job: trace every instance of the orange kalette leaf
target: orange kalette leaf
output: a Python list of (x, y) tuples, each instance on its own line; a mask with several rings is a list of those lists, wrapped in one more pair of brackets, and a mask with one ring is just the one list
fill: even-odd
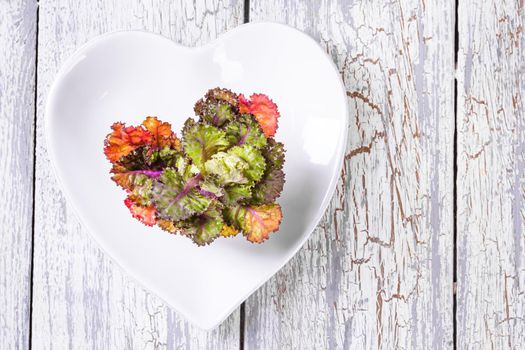
[(266, 137), (270, 137), (274, 136), (278, 127), (278, 119), (280, 115), (276, 104), (267, 96), (263, 94), (254, 94), (250, 96), (250, 100), (246, 99), (243, 94), (239, 94), (239, 111), (242, 113), (249, 113), (255, 116), (263, 131)]
[(115, 173), (111, 178), (117, 185), (121, 187), (127, 191), (132, 191), (135, 186), (135, 182), (136, 182), (138, 177), (145, 177), (141, 173), (137, 172), (129, 171), (131, 172)]
[(124, 189), (129, 192), (133, 190), (137, 185), (140, 187), (146, 185), (144, 180), (148, 178), (156, 178), (160, 176), (163, 170), (129, 170), (125, 167), (118, 163), (112, 165), (112, 169), (109, 172), (113, 174), (111, 178), (116, 184)]
[(157, 148), (161, 148), (166, 146), (170, 146), (176, 149), (180, 150), (180, 141), (172, 130), (170, 124), (166, 122), (161, 122), (155, 117), (147, 117), (142, 124), (149, 132), (152, 136), (153, 139), (152, 142)]
[(148, 226), (153, 226), (156, 222), (156, 209), (153, 205), (149, 206), (141, 206), (137, 204), (129, 197), (124, 200), (124, 202), (132, 214), (132, 216), (144, 224)]
[(250, 242), (257, 243), (261, 243), (269, 238), (269, 234), (278, 230), (279, 228), (282, 217), (282, 212), (280, 206), (277, 204), (266, 205), (249, 207), (245, 207), (244, 219), (242, 228), (246, 237)]
[(119, 186), (128, 191), (132, 191), (134, 184), (134, 180), (133, 176), (129, 175), (129, 173), (124, 171), (120, 172), (116, 170), (113, 170), (118, 167), (114, 164), (112, 171), (115, 174), (111, 176), (112, 180)]
[(161, 219), (157, 221), (158, 226), (165, 231), (169, 232), (174, 234), (179, 232), (180, 231), (175, 225), (173, 222), (173, 221)]
[(133, 127), (131, 126), (127, 127), (122, 123), (114, 123), (111, 128), (112, 128), (113, 132), (107, 135), (105, 142), (104, 152), (107, 158), (112, 162), (116, 162), (121, 158), (129, 154), (137, 148), (152, 141), (152, 135), (146, 130), (141, 127)]
[(224, 224), (220, 233), (220, 236), (225, 237), (231, 237), (237, 235), (239, 232), (240, 231), (236, 228), (232, 226), (228, 225)]

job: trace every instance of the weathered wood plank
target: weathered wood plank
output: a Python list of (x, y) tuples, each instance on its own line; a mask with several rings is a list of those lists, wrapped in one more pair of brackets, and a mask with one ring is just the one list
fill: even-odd
[(0, 8), (0, 349), (24, 348), (28, 346), (29, 339), (30, 298), (33, 186), (33, 142), (35, 83), (36, 21), (36, 2), (32, 0), (25, 1), (0, 1)]
[(37, 142), (35, 238), (34, 262), (33, 343), (40, 349), (82, 348), (86, 349), (205, 348), (233, 349), (239, 346), (239, 313), (235, 312), (219, 329), (209, 333), (198, 330), (182, 320), (159, 299), (149, 294), (131, 280), (97, 248), (87, 232), (80, 226), (70, 206), (66, 203), (50, 167), (44, 137), (44, 103), (51, 83), (60, 65), (77, 47), (98, 34), (123, 29), (144, 29), (162, 34), (184, 44), (192, 45), (205, 43), (229, 28), (242, 23), (243, 3), (235, 0), (189, 1), (128, 1), (124, 0), (96, 1), (40, 0), (39, 22)]
[(452, 312), (453, 250), (453, 144), (454, 122), (453, 100), (454, 32), (454, 1), (438, 2), (409, 1), (395, 2), (371, 1), (301, 1), (283, 0), (275, 1), (251, 0), (250, 20), (273, 20), (289, 24), (305, 31), (321, 42), (341, 71), (347, 90), (350, 113), (348, 152), (338, 188), (329, 209), (305, 246), (291, 262), (246, 303), (246, 349), (319, 349), (323, 348), (366, 349), (412, 348), (416, 349), (451, 348), (453, 332)]
[(459, 32), (458, 76), (458, 208), (457, 213), (458, 235), (458, 302), (457, 320), (458, 348), (488, 349), (525, 349), (525, 252), (524, 230), (525, 201), (525, 104), (523, 99), (525, 91), (525, 42), (524, 33), (525, 11), (523, 1), (474, 1), (459, 2), (458, 20)]

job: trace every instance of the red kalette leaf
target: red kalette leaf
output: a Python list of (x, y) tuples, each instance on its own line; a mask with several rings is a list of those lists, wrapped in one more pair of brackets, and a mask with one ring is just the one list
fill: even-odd
[(117, 122), (112, 125), (113, 132), (107, 135), (105, 142), (104, 152), (107, 158), (112, 162), (116, 162), (121, 158), (129, 154), (139, 147), (149, 143), (152, 141), (152, 134), (140, 126), (135, 128), (131, 126), (127, 127), (122, 123)]
[(240, 95), (239, 93), (239, 98), (238, 105), (240, 114), (241, 113), (250, 113), (250, 110), (251, 102), (245, 98), (245, 97), (242, 93)]
[(249, 113), (255, 116), (263, 131), (266, 137), (270, 137), (274, 136), (278, 127), (278, 119), (280, 115), (276, 104), (267, 96), (263, 94), (254, 94), (250, 96), (250, 100), (246, 99), (243, 94), (239, 94), (239, 109), (240, 113)]
[(149, 206), (141, 206), (135, 203), (132, 199), (133, 198), (127, 197), (124, 202), (132, 214), (132, 216), (144, 224), (148, 226), (153, 226), (156, 222), (156, 209), (153, 205)]

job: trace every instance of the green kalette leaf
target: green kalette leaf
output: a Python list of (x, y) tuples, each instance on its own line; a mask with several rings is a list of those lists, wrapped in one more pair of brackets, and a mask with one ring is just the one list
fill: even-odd
[(195, 105), (194, 109), (196, 114), (200, 117), (203, 122), (219, 127), (229, 121), (236, 119), (237, 115), (237, 111), (238, 95), (226, 89), (214, 88), (216, 89), (209, 90), (204, 98), (198, 101)]
[(178, 160), (182, 158), (183, 158), (183, 154), (177, 150), (173, 149), (169, 147), (165, 147), (156, 152), (156, 158), (155, 163), (159, 164), (159, 168), (175, 167)]
[(227, 89), (216, 87), (216, 88), (208, 90), (205, 96), (205, 100), (212, 101), (210, 100), (216, 101), (225, 102), (232, 106), (236, 108), (238, 107), (238, 102), (239, 96), (235, 93), (228, 89)]
[(191, 164), (189, 159), (185, 157), (179, 157), (178, 159), (177, 157), (175, 164), (175, 168), (178, 174), (185, 180), (187, 180), (199, 174), (200, 174), (200, 170), (195, 166)]
[(266, 147), (263, 148), (262, 153), (266, 160), (268, 168), (275, 169), (282, 169), (284, 162), (285, 158), (285, 154), (284, 145), (280, 142), (274, 141), (276, 139), (270, 138)]
[(149, 146), (143, 146), (133, 151), (128, 155), (123, 157), (117, 162), (114, 165), (125, 169), (129, 171), (140, 170), (153, 170), (151, 171), (161, 170), (167, 167), (173, 167), (178, 159), (184, 156), (181, 152), (168, 146), (164, 147), (160, 149), (156, 148), (152, 148)]
[(252, 195), (252, 185), (229, 185), (224, 188), (224, 194), (221, 200), (226, 206), (232, 205), (250, 198)]
[(152, 161), (148, 153), (148, 147), (144, 146), (138, 148), (131, 152), (127, 155), (119, 159), (120, 160), (114, 164), (126, 169), (130, 171), (135, 170), (147, 169), (151, 167)]
[(236, 146), (227, 151), (230, 154), (237, 155), (248, 164), (248, 168), (243, 170), (245, 176), (250, 180), (254, 182), (259, 181), (263, 175), (266, 167), (265, 159), (261, 153), (261, 152), (251, 145), (245, 144), (241, 146)]
[(217, 104), (216, 111), (214, 116), (212, 119), (214, 125), (219, 126), (223, 125), (225, 122), (233, 120), (236, 118), (236, 114), (232, 107), (228, 104)]
[(244, 114), (237, 119), (227, 124), (224, 129), (231, 143), (237, 145), (249, 144), (257, 148), (263, 147), (267, 144), (267, 140), (259, 124), (252, 115)]
[(242, 158), (238, 155), (228, 152), (218, 152), (209, 160), (205, 163), (205, 170), (207, 175), (212, 175), (219, 185), (238, 184), (247, 183), (248, 179), (243, 172), (249, 169), (249, 164)]
[(192, 217), (184, 221), (180, 225), (186, 235), (187, 235), (198, 245), (205, 245), (209, 244), (218, 237), (219, 237), (224, 224), (222, 213), (216, 205), (211, 205), (210, 208), (203, 213)]
[(224, 190), (221, 186), (217, 185), (216, 181), (211, 178), (212, 177), (208, 177), (204, 180), (200, 184), (201, 193), (205, 192), (210, 194), (217, 198), (223, 196), (224, 194)]
[(193, 215), (203, 213), (209, 206), (212, 200), (201, 194), (197, 189), (201, 176), (197, 175), (186, 179), (178, 172), (171, 168), (166, 168), (153, 186), (152, 195), (153, 201), (161, 218), (175, 221), (186, 219)]
[(142, 206), (148, 206), (152, 205), (153, 186), (154, 182), (154, 178), (147, 176), (142, 176), (137, 178), (135, 185), (133, 189), (130, 193), (130, 197), (134, 198), (134, 201), (138, 204)]
[(268, 139), (268, 144), (262, 151), (267, 164), (264, 176), (255, 186), (252, 192), (253, 192), (252, 203), (257, 204), (272, 204), (279, 196), (283, 189), (285, 180), (285, 175), (282, 169), (284, 161), (284, 151), (283, 144), (272, 139)]
[(280, 195), (283, 189), (285, 180), (284, 177), (284, 172), (280, 169), (273, 169), (266, 172), (262, 179), (255, 185), (252, 191), (252, 203), (257, 204), (270, 204), (274, 202)]
[(208, 124), (219, 127), (223, 125), (223, 124), (236, 118), (236, 114), (232, 107), (225, 103), (218, 103), (212, 102), (204, 105), (201, 110), (203, 114), (199, 114), (201, 120)]
[(194, 122), (193, 120), (189, 119), (185, 125), (183, 133), (183, 144), (185, 153), (190, 157), (195, 165), (200, 169), (202, 169), (205, 162), (211, 158), (216, 153), (226, 149), (229, 145), (225, 132), (213, 126)]

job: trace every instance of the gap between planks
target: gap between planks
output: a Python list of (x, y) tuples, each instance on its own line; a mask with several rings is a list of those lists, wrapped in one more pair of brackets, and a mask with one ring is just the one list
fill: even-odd
[(454, 82), (454, 93), (453, 97), (454, 121), (453, 144), (453, 264), (452, 271), (453, 275), (452, 292), (453, 299), (452, 312), (453, 313), (452, 318), (453, 325), (452, 330), (453, 344), (453, 348), (457, 349), (457, 319), (456, 315), (457, 311), (457, 295), (456, 291), (457, 279), (457, 176), (458, 172), (457, 159), (457, 144), (458, 138), (457, 127), (458, 91), (457, 87), (458, 83), (457, 76), (457, 70), (459, 46), (459, 28), (458, 23), (459, 19), (458, 14), (459, 0), (455, 0), (454, 23), (454, 66), (453, 68), (454, 72), (453, 76)]
[(35, 66), (34, 93), (33, 130), (33, 164), (32, 168), (33, 172), (32, 187), (32, 205), (31, 228), (31, 258), (30, 265), (29, 309), (29, 318), (28, 341), (28, 349), (32, 349), (33, 312), (33, 281), (34, 259), (35, 223), (35, 216), (36, 210), (35, 206), (36, 200), (36, 164), (37, 142), (37, 118), (38, 102), (37, 100), (38, 96), (37, 92), (38, 80), (38, 49), (39, 41), (38, 43), (39, 33), (39, 0), (36, 0), (35, 50), (35, 58), (34, 62)]

